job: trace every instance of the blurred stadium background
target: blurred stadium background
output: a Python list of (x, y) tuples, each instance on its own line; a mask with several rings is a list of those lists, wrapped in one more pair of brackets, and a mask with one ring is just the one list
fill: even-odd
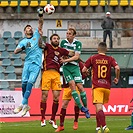
[[(101, 27), (101, 22), (104, 17), (106, 12), (109, 11), (111, 12), (111, 16), (115, 23), (115, 27), (113, 31), (113, 47), (111, 50), (109, 47), (109, 41), (107, 37), (108, 50), (107, 54), (115, 57), (121, 68), (121, 72), (119, 84), (117, 85), (112, 84), (112, 88), (133, 88), (133, 0), (0, 0), (0, 62), (0, 90), (4, 91), (11, 90), (15, 90), (15, 88), (21, 88), (21, 75), (23, 67), (24, 60), (25, 54), (24, 52), (20, 54), (14, 55), (13, 52), (15, 48), (18, 43), (24, 36), (23, 29), (27, 24), (31, 24), (34, 29), (37, 27), (37, 19), (38, 21), (37, 12), (38, 7), (44, 7), (48, 2), (55, 6), (55, 13), (51, 15), (44, 14), (44, 18), (43, 35), (45, 41), (49, 42), (49, 38), (52, 33), (57, 33), (60, 35), (61, 39), (65, 39), (65, 34), (68, 27), (75, 27), (77, 31), (77, 38), (83, 43), (83, 47), (81, 57), (84, 61), (93, 54), (97, 53), (97, 44), (102, 41), (103, 31)], [(84, 88), (91, 88), (91, 79), (89, 76), (84, 82)], [(40, 75), (34, 87), (39, 89)], [(112, 78), (114, 77), (114, 73), (112, 71)]]

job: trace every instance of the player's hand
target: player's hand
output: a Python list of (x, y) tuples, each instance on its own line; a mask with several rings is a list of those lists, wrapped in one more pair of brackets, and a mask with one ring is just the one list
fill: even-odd
[(63, 64), (61, 63), (65, 63), (65, 58), (64, 60), (62, 56), (60, 59), (60, 63)]
[(37, 9), (38, 15), (39, 17), (43, 17), (44, 10), (42, 9), (44, 8), (39, 8)]
[(120, 81), (116, 78), (114, 78), (113, 83), (118, 84), (118, 81)]
[(87, 76), (91, 75), (91, 69), (87, 69), (86, 74)]

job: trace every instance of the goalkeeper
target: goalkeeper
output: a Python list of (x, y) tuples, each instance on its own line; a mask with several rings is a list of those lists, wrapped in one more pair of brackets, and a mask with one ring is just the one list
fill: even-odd
[(26, 54), (25, 59), (22, 75), (22, 92), (23, 98), (21, 103), (18, 107), (14, 109), (14, 112), (15, 114), (20, 112), (22, 109), (22, 113), (21, 116), (24, 116), (30, 109), (30, 107), (28, 105), (28, 100), (30, 96), (33, 84), (35, 83), (40, 71), (42, 62), (42, 50), (38, 45), (39, 40), (42, 35), (43, 19), (43, 10), (44, 9), (40, 8), (38, 10), (38, 15), (39, 19), (38, 23), (38, 27), (34, 33), (31, 25), (26, 25), (24, 29), (25, 38), (24, 39), (20, 41), (18, 45), (14, 51), (15, 54), (19, 53), (24, 50)]

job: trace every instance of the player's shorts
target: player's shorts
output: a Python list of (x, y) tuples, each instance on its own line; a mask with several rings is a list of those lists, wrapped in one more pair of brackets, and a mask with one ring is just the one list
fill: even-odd
[(49, 70), (44, 71), (42, 75), (42, 88), (41, 86), (42, 90), (51, 90), (49, 89), (56, 90), (62, 90), (61, 86), (60, 75), (58, 71), (57, 73), (57, 71), (53, 69), (49, 69)]
[(102, 103), (100, 104), (108, 103), (110, 94), (110, 89), (102, 88), (96, 88), (92, 90), (92, 96), (93, 100), (92, 98), (93, 104), (96, 103)]
[[(70, 88), (68, 87), (69, 88), (64, 88), (62, 99), (65, 100), (71, 100), (72, 98), (72, 93), (71, 95), (72, 92)], [(76, 86), (76, 90), (78, 94), (80, 94), (77, 87)]]
[(31, 64), (25, 64), (23, 69), (22, 76), (22, 83), (25, 82), (29, 82), (34, 84), (35, 83), (41, 69), (41, 67), (34, 63), (29, 63)]
[(76, 84), (77, 83), (82, 83), (82, 75), (81, 75), (79, 66), (68, 63), (69, 64), (64, 65), (63, 68), (63, 74), (66, 81), (68, 83), (72, 80), (74, 80)]

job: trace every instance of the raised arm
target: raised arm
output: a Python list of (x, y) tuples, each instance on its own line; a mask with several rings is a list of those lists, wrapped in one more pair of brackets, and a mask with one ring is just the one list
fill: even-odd
[(44, 14), (43, 8), (40, 8), (38, 10), (37, 9), (39, 18), (38, 25), (38, 30), (41, 36), (43, 35), (43, 30), (42, 32), (43, 24), (43, 12)]

